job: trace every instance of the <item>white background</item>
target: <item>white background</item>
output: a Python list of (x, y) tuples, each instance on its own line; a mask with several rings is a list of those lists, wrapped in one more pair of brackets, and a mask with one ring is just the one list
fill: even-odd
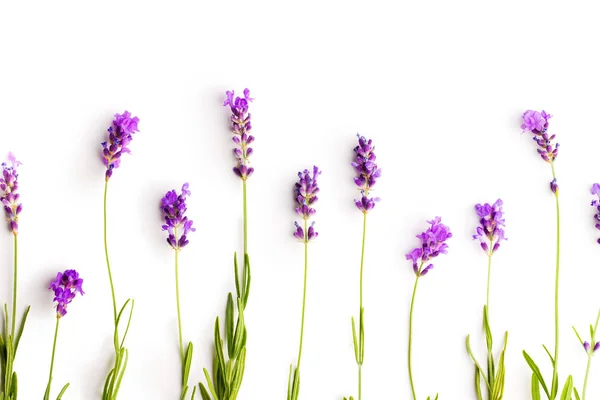
[[(560, 381), (570, 372), (581, 389), (586, 358), (570, 327), (575, 323), (584, 333), (600, 307), (597, 233), (593, 226), (589, 186), (599, 179), (597, 124), (600, 60), (597, 56), (600, 27), (591, 2), (512, 1), (497, 3), (456, 1), (392, 2), (233, 2), (37, 2), (0, 5), (0, 152), (12, 151), (25, 163), (20, 169), (21, 196), (19, 308), (33, 306), (16, 363), (23, 399), (40, 399), (46, 385), (55, 316), (48, 284), (59, 269), (77, 268), (84, 278), (86, 295), (72, 303), (61, 325), (53, 395), (66, 380), (71, 382), (66, 399), (97, 399), (112, 359), (111, 300), (102, 247), (103, 166), (98, 155), (113, 114), (128, 109), (140, 118), (140, 129), (109, 186), (109, 241), (118, 299), (135, 298), (136, 308), (128, 343), (131, 360), (121, 389), (121, 399), (176, 399), (180, 394), (172, 252), (166, 243), (157, 205), (165, 191), (190, 181), (189, 215), (199, 228), (180, 257), (184, 337), (196, 345), (191, 381), (202, 380), (201, 368), (210, 364), (214, 317), (223, 314), (227, 292), (233, 290), (232, 253), (241, 250), (241, 183), (233, 174), (228, 110), (222, 106), (225, 90), (251, 88), (256, 173), (249, 182), (249, 245), (253, 268), (252, 290), (246, 316), (249, 333), (247, 367), (240, 399), (282, 399), (286, 393), (288, 368), (297, 354), (302, 282), (302, 246), (292, 238), (294, 215), (291, 191), (298, 170), (316, 164), (323, 169), (316, 219), (320, 237), (311, 247), (301, 398), (334, 400), (357, 391), (349, 316), (357, 314), (361, 219), (351, 200), (357, 196), (350, 164), (357, 131), (374, 139), (383, 175), (375, 188), (382, 201), (369, 216), (365, 274), (366, 340), (363, 399), (410, 398), (406, 360), (408, 308), (414, 276), (405, 256), (430, 218), (440, 214), (453, 231), (449, 255), (436, 259), (434, 270), (421, 282), (416, 306), (414, 351), (417, 392), (421, 399), (439, 390), (442, 399), (473, 399), (473, 369), (464, 347), (464, 337), (471, 332), (480, 358), (484, 358), (480, 311), (485, 299), (486, 258), (471, 236), (477, 221), (472, 205), (504, 198), (508, 239), (494, 259), (491, 305), (492, 325), (498, 343), (504, 330), (510, 330), (505, 399), (528, 399), (530, 373), (520, 353), (527, 348), (549, 376), (549, 364), (540, 344), (553, 346), (554, 202), (548, 187), (550, 168), (537, 155), (529, 134), (520, 134), (520, 114), (527, 109), (544, 109), (555, 115), (550, 126), (562, 146), (557, 162), (563, 216)], [(6, 229), (0, 236), (0, 300), (9, 302), (12, 271), (12, 237)], [(593, 366), (588, 398), (598, 398), (600, 366)]]

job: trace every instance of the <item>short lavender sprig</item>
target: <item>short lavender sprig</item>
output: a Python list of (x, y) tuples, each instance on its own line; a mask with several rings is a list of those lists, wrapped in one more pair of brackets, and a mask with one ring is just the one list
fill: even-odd
[(304, 244), (304, 269), (303, 292), (300, 337), (297, 364), (295, 370), (291, 364), (288, 382), (288, 400), (297, 400), (300, 388), (300, 369), (303, 346), (303, 337), (305, 317), (307, 283), (308, 261), (308, 243), (317, 237), (318, 235), (314, 228), (314, 221), (308, 227), (308, 220), (317, 212), (313, 207), (318, 200), (318, 194), (320, 190), (318, 184), (318, 177), (321, 173), (317, 166), (313, 166), (312, 173), (307, 169), (297, 174), (299, 179), (294, 188), (294, 197), (296, 204), (295, 212), (303, 218), (303, 227), (296, 221), (294, 222), (296, 229), (292, 235)]
[[(84, 295), (82, 287), (83, 281), (76, 270), (72, 269), (68, 269), (63, 272), (58, 272), (56, 278), (50, 283), (49, 288), (54, 294), (54, 302), (56, 302), (56, 321), (50, 368), (48, 381), (43, 400), (50, 400), (51, 385), (56, 349), (59, 325), (60, 319), (67, 314), (67, 307), (76, 296), (77, 293)], [(58, 398), (62, 396), (70, 384), (68, 382), (59, 393)]]
[(139, 132), (138, 127), (139, 117), (132, 117), (130, 111), (124, 111), (124, 114), (115, 114), (112, 124), (108, 129), (108, 140), (102, 143), (102, 149), (103, 162), (106, 167), (106, 171), (105, 176), (107, 181), (112, 175), (114, 170), (120, 166), (122, 153), (131, 153), (130, 149), (127, 147), (132, 140), (134, 133)]
[(17, 235), (18, 231), (18, 217), (22, 210), (22, 203), (19, 202), (20, 196), (18, 192), (18, 175), (17, 168), (23, 163), (19, 162), (11, 151), (8, 155), (8, 162), (2, 162), (1, 166), (3, 171), (0, 177), (0, 201), (4, 208), (10, 228), (14, 235)]
[[(554, 400), (558, 393), (558, 388), (559, 384), (558, 380), (559, 342), (559, 287), (560, 265), (560, 222), (559, 191), (554, 163), (557, 157), (558, 153), (559, 144), (553, 142), (557, 136), (548, 134), (549, 120), (552, 116), (544, 111), (527, 110), (523, 114), (521, 128), (533, 134), (533, 139), (538, 146), (537, 151), (541, 158), (550, 165), (552, 174), (552, 179), (549, 184), (550, 189), (555, 196), (556, 216), (556, 250), (554, 310), (555, 318), (555, 345), (553, 359), (553, 368), (552, 383), (550, 392), (545, 390), (547, 395), (550, 400)], [(534, 362), (528, 354), (524, 351), (524, 356), (530, 365)]]
[(447, 226), (441, 223), (441, 217), (436, 217), (432, 220), (428, 221), (430, 225), (425, 231), (416, 236), (421, 242), (420, 246), (416, 247), (406, 254), (406, 259), (411, 261), (413, 265), (413, 271), (416, 277), (411, 300), (409, 318), (408, 358), (409, 381), (410, 381), (413, 400), (417, 399), (413, 377), (412, 364), (412, 336), (413, 312), (419, 278), (425, 275), (434, 268), (432, 260), (441, 254), (446, 254), (448, 250), (447, 240), (451, 238), (452, 234)]
[(599, 310), (595, 325), (590, 325), (590, 341), (583, 341), (580, 335), (577, 330), (574, 326), (572, 328), (575, 333), (585, 352), (587, 356), (587, 362), (583, 388), (581, 395), (581, 400), (585, 400), (586, 396), (589, 374), (591, 367), (592, 358), (597, 351), (600, 350), (600, 341), (597, 341), (597, 333), (598, 325), (600, 321), (600, 312)]
[(234, 97), (234, 90), (226, 91), (226, 98), (223, 105), (230, 107), (232, 113), (231, 117), (233, 138), (232, 139), (236, 146), (233, 152), (237, 160), (237, 165), (233, 169), (234, 173), (244, 181), (253, 174), (254, 168), (249, 166), (250, 162), (249, 157), (253, 154), (253, 150), (249, 145), (254, 141), (254, 137), (250, 133), (252, 129), (251, 115), (248, 111), (249, 105), (254, 99), (250, 97), (250, 90), (245, 88), (243, 97)]

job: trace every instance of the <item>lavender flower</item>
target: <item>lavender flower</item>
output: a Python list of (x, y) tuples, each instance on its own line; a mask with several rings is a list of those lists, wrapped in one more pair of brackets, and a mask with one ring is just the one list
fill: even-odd
[(126, 146), (132, 141), (132, 136), (135, 132), (139, 132), (138, 127), (139, 117), (131, 117), (130, 111), (124, 111), (124, 114), (115, 114), (112, 126), (107, 129), (109, 134), (108, 141), (102, 143), (103, 151), (102, 150), (103, 161), (106, 168), (105, 178), (108, 182), (113, 173), (113, 169), (118, 168), (121, 161), (121, 157), (123, 153), (131, 153), (130, 149)]
[(481, 248), (490, 256), (499, 249), (501, 241), (506, 239), (504, 231), (505, 221), (503, 217), (503, 212), (502, 208), (503, 204), (502, 200), (498, 199), (492, 206), (488, 203), (475, 205), (475, 209), (480, 219), (480, 226), (477, 227), (476, 232), (473, 236), (473, 239), (480, 241)]
[(165, 224), (162, 226), (162, 230), (168, 232), (168, 236), (167, 241), (173, 249), (178, 250), (186, 246), (189, 242), (186, 238), (190, 232), (195, 232), (196, 228), (192, 227), (193, 221), (188, 219), (185, 213), (187, 209), (186, 203), (186, 198), (191, 195), (189, 188), (189, 183), (185, 183), (182, 187), (181, 194), (177, 194), (176, 190), (168, 191), (162, 199), (161, 205), (161, 209), (164, 215)]
[[(295, 184), (294, 192), (295, 200), (297, 204), (296, 213), (302, 217), (306, 223), (310, 217), (316, 213), (316, 210), (311, 206), (318, 201), (317, 195), (320, 190), (317, 182), (317, 178), (321, 173), (317, 166), (313, 166), (312, 175), (307, 169), (302, 172), (298, 172), (299, 181)], [(303, 242), (307, 242), (317, 237), (318, 235), (314, 228), (315, 221), (308, 227), (306, 233), (298, 222), (294, 222), (296, 229), (293, 235), (295, 237)]]
[(354, 179), (355, 184), (357, 185), (361, 193), (361, 199), (355, 199), (355, 204), (364, 214), (374, 208), (376, 202), (380, 201), (379, 197), (369, 198), (370, 189), (374, 186), (381, 174), (381, 170), (376, 163), (376, 156), (374, 152), (375, 148), (372, 144), (372, 140), (368, 140), (363, 136), (357, 134), (358, 140), (358, 145), (354, 148), (355, 156), (354, 160), (351, 164), (354, 168), (358, 175)]
[(249, 158), (252, 154), (253, 150), (249, 145), (254, 141), (254, 137), (250, 133), (252, 128), (251, 121), (251, 115), (248, 111), (250, 102), (255, 99), (250, 98), (250, 91), (246, 88), (244, 91), (244, 97), (234, 97), (234, 90), (226, 91), (226, 98), (223, 105), (230, 107), (232, 114), (231, 118), (233, 135), (232, 140), (237, 146), (233, 151), (237, 161), (237, 166), (233, 168), (235, 174), (245, 181), (254, 172), (254, 168), (249, 166)]
[(548, 122), (552, 116), (544, 111), (539, 112), (531, 110), (526, 110), (522, 116), (523, 122), (520, 128), (524, 131), (529, 131), (534, 135), (533, 140), (537, 143), (538, 147), (537, 150), (543, 160), (550, 163), (554, 162), (557, 156), (559, 146), (558, 142), (554, 145), (551, 141), (555, 139), (555, 135), (549, 135), (547, 131), (549, 123)]
[(413, 269), (417, 277), (425, 275), (433, 268), (433, 264), (428, 264), (424, 269), (422, 265), (441, 254), (447, 254), (448, 245), (445, 242), (452, 237), (452, 234), (447, 226), (441, 223), (441, 217), (435, 217), (435, 219), (427, 222), (432, 225), (424, 232), (416, 236), (421, 240), (421, 246), (415, 248), (410, 252), (406, 254), (406, 259), (413, 261)]
[[(591, 190), (591, 194), (596, 195), (599, 199), (595, 199), (591, 202), (591, 206), (596, 208), (596, 212), (594, 216), (595, 224), (596, 229), (600, 230), (600, 184), (595, 182), (592, 186)], [(600, 238), (598, 238), (597, 241), (600, 245)]]
[(22, 210), (22, 205), (19, 201), (20, 196), (17, 192), (18, 188), (18, 178), (17, 167), (23, 164), (16, 159), (13, 153), (9, 151), (8, 158), (8, 162), (1, 162), (2, 172), (2, 176), (0, 176), (0, 201), (4, 208), (10, 228), (14, 235), (17, 235), (18, 231), (18, 217)]
[(53, 301), (57, 303), (56, 307), (57, 311), (57, 318), (61, 318), (67, 314), (67, 306), (75, 297), (77, 293), (84, 295), (82, 288), (83, 281), (76, 270), (70, 269), (63, 272), (64, 273), (59, 272), (54, 280), (50, 284), (49, 289), (53, 291), (55, 296)]

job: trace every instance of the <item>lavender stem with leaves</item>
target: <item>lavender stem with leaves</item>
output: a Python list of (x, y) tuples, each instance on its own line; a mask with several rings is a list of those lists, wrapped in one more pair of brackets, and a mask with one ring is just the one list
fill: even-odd
[[(118, 311), (112, 272), (109, 258), (107, 234), (107, 203), (108, 183), (114, 172), (120, 165), (122, 155), (130, 152), (129, 145), (138, 129), (139, 117), (132, 117), (130, 112), (126, 111), (122, 114), (115, 114), (112, 124), (108, 129), (108, 140), (102, 143), (102, 159), (106, 168), (105, 175), (104, 200), (104, 222), (103, 227), (105, 256), (112, 298), (114, 331), (113, 340), (115, 356), (114, 365), (107, 376), (103, 390), (102, 400), (116, 400), (123, 377), (126, 370), (128, 359), (128, 351), (124, 346), (125, 341), (129, 328), (133, 312), (134, 300), (129, 298)], [(122, 338), (119, 331), (121, 319), (129, 305), (129, 314)]]
[[(247, 333), (244, 318), (244, 312), (248, 301), (251, 279), (250, 264), (248, 252), (247, 193), (247, 180), (254, 173), (254, 168), (250, 166), (250, 157), (253, 153), (251, 145), (254, 141), (254, 137), (251, 133), (252, 127), (249, 105), (254, 99), (250, 97), (250, 91), (246, 88), (243, 92), (243, 97), (236, 97), (234, 91), (227, 91), (223, 106), (229, 106), (231, 113), (232, 140), (235, 145), (233, 153), (237, 161), (236, 165), (233, 169), (234, 174), (241, 179), (243, 192), (242, 198), (243, 212), (243, 266), (240, 272), (238, 265), (237, 253), (234, 253), (234, 272), (236, 292), (236, 298), (235, 302), (231, 291), (228, 295), (226, 307), (224, 341), (222, 337), (219, 317), (216, 318), (214, 330), (214, 358), (212, 376), (205, 367), (204, 372), (207, 384), (199, 383), (200, 393), (203, 400), (236, 400), (242, 383), (245, 365)], [(235, 310), (237, 310), (237, 318), (234, 325)]]
[(295, 185), (294, 193), (296, 204), (296, 213), (301, 216), (303, 221), (302, 225), (295, 221), (296, 230), (293, 235), (304, 244), (304, 268), (303, 291), (300, 336), (297, 364), (295, 369), (290, 364), (288, 383), (287, 400), (297, 400), (299, 395), (300, 385), (300, 369), (303, 346), (303, 340), (305, 316), (307, 285), (308, 259), (308, 245), (311, 240), (315, 239), (318, 235), (314, 228), (314, 220), (309, 226), (308, 221), (317, 211), (312, 207), (318, 200), (318, 194), (320, 190), (318, 186), (317, 179), (321, 172), (316, 165), (314, 166), (311, 174), (308, 169), (298, 173), (299, 180)]
[(504, 364), (508, 332), (505, 333), (504, 344), (497, 363), (493, 355), (493, 338), (490, 326), (490, 290), (492, 257), (500, 247), (502, 240), (506, 240), (504, 229), (505, 224), (502, 199), (498, 199), (495, 203), (476, 204), (475, 209), (479, 219), (479, 224), (472, 239), (478, 240), (481, 248), (488, 258), (486, 300), (483, 310), (483, 324), (486, 338), (487, 354), (487, 374), (473, 355), (470, 344), (470, 335), (466, 339), (466, 346), (468, 353), (475, 365), (475, 387), (478, 400), (483, 400), (481, 385), (481, 378), (485, 384), (484, 391), (487, 387), (488, 400), (501, 400), (503, 396), (505, 377), (505, 368)]
[(597, 333), (598, 325), (600, 321), (600, 310), (594, 325), (590, 325), (590, 341), (583, 341), (579, 333), (574, 326), (572, 327), (578, 339), (587, 355), (587, 360), (586, 369), (582, 393), (580, 397), (577, 390), (573, 388), (576, 395), (577, 399), (585, 400), (586, 396), (589, 374), (591, 368), (591, 364), (592, 358), (596, 352), (600, 349), (600, 341), (597, 341)]
[[(168, 232), (167, 242), (174, 251), (175, 259), (175, 285), (178, 327), (179, 350), (182, 367), (182, 387), (180, 399), (185, 400), (189, 389), (188, 383), (193, 353), (193, 343), (189, 342), (184, 352), (181, 316), (179, 280), (179, 253), (189, 242), (188, 237), (189, 233), (197, 231), (193, 226), (193, 221), (189, 219), (185, 214), (187, 210), (186, 199), (192, 194), (189, 190), (189, 183), (184, 183), (179, 194), (174, 189), (167, 192), (161, 201), (161, 210), (163, 214), (164, 223), (161, 230)], [(196, 387), (194, 384), (191, 397), (193, 400), (196, 392)]]
[[(60, 320), (67, 314), (67, 307), (76, 296), (77, 293), (84, 295), (82, 287), (83, 281), (76, 270), (70, 269), (57, 273), (56, 277), (50, 284), (49, 289), (53, 291), (54, 295), (54, 302), (56, 302), (56, 322), (48, 382), (43, 399), (50, 400), (51, 385), (53, 377), (53, 373), (58, 333)], [(63, 386), (56, 399), (60, 400), (69, 386), (69, 382)]]
[[(427, 222), (431, 225), (425, 231), (416, 236), (421, 242), (420, 246), (416, 247), (406, 254), (406, 259), (411, 261), (413, 265), (413, 271), (416, 277), (410, 304), (409, 321), (408, 354), (408, 369), (412, 395), (413, 400), (417, 400), (416, 390), (413, 378), (412, 361), (413, 314), (417, 290), (419, 279), (432, 270), (434, 266), (430, 261), (441, 254), (447, 254), (448, 249), (447, 240), (451, 238), (452, 234), (447, 226), (441, 223), (441, 217), (436, 217), (432, 220)], [(434, 399), (438, 400), (438, 394)]]
[(8, 305), (4, 304), (4, 328), (0, 336), (0, 399), (11, 400), (17, 400), (18, 393), (17, 374), (13, 369), (18, 347), (30, 309), (28, 305), (17, 330), (18, 255), (18, 246), (19, 216), (23, 208), (20, 199), (17, 168), (23, 164), (15, 158), (14, 153), (8, 153), (8, 162), (1, 163), (2, 173), (0, 180), (0, 200), (5, 212), (9, 228), (13, 235), (13, 281), (12, 304), (12, 313), (9, 314)]

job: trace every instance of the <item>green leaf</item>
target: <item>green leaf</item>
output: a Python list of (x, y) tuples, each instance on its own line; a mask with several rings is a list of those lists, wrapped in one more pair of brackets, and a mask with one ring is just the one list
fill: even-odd
[(540, 387), (539, 380), (534, 372), (532, 375), (531, 382), (532, 400), (541, 400)]
[(233, 345), (234, 319), (234, 308), (233, 297), (231, 293), (229, 293), (228, 296), (226, 310), (226, 338), (228, 350), (228, 355), (230, 359), (233, 358), (234, 349)]
[(545, 345), (542, 345), (546, 353), (549, 357), (552, 365), (554, 367), (555, 362), (553, 357), (549, 350), (548, 349)]
[(245, 256), (244, 261), (245, 259), (244, 267), (245, 272), (244, 276), (246, 280), (244, 290), (242, 301), (243, 308), (244, 310), (247, 304), (250, 291), (251, 275), (250, 263), (248, 254), (245, 254)]
[(537, 378), (548, 398), (551, 398), (550, 394), (548, 391), (546, 384), (540, 371), (539, 368), (533, 360), (527, 353), (526, 351), (523, 351), (523, 355), (530, 368)]
[(187, 386), (188, 382), (191, 365), (193, 353), (193, 346), (192, 342), (189, 342), (185, 356), (184, 361), (183, 377), (182, 384), (183, 386)]
[(217, 317), (215, 323), (214, 334), (215, 350), (218, 361), (219, 368), (224, 371), (226, 367), (222, 346), (222, 341), (220, 333), (219, 317)]
[(240, 284), (238, 267), (237, 256), (237, 252), (234, 252), (234, 274), (235, 280), (236, 294), (239, 299), (241, 297), (240, 288)]
[(193, 389), (191, 397), (191, 400), (194, 400), (196, 392), (196, 386), (194, 386)]
[(358, 342), (356, 332), (354, 317), (353, 316), (351, 320), (352, 322), (353, 342), (354, 346), (355, 358), (357, 363), (359, 363), (358, 344)]
[(202, 400), (212, 400), (203, 384), (201, 383), (199, 383), (201, 398), (202, 396)]
[(488, 351), (490, 353), (493, 347), (493, 342), (491, 330), (489, 324), (487, 309), (487, 306), (484, 305), (483, 316), (484, 314), (484, 328), (486, 339), (486, 343)]
[(364, 361), (364, 306), (360, 311), (359, 335), (359, 355), (360, 360), (359, 365), (362, 365)]
[(475, 369), (475, 388), (478, 400), (483, 400), (483, 398), (481, 390), (481, 382), (479, 369), (476, 366)]
[(63, 396), (70, 384), (68, 383), (66, 384), (65, 384), (59, 393), (56, 400), (61, 400)]
[(574, 387), (573, 386), (573, 391), (576, 398), (576, 400), (581, 400), (580, 396), (576, 388)]
[(244, 317), (244, 313), (240, 299), (238, 299), (238, 319), (236, 325), (234, 337), (233, 348), (233, 359), (237, 359), (241, 350), (242, 346), (242, 342), (245, 328)]
[(581, 338), (578, 332), (574, 326), (572, 326), (572, 328), (581, 345), (583, 346), (584, 342)]
[(475, 357), (472, 352), (470, 345), (470, 336), (469, 334), (466, 338), (466, 345), (467, 351), (470, 357), (475, 365), (477, 370), (481, 375), (489, 391), (493, 390), (492, 389), (489, 384), (489, 382), (483, 371), (483, 370), (477, 361)]
[(561, 395), (561, 400), (570, 400), (572, 399), (573, 385), (573, 381), (572, 376), (569, 376), (566, 382)]
[(236, 392), (239, 391), (242, 382), (245, 369), (246, 353), (246, 348), (242, 347), (237, 361), (235, 366), (233, 380), (233, 386)]
[[(129, 330), (132, 317), (132, 315), (134, 307), (134, 300), (132, 299), (128, 299), (121, 311), (122, 312), (129, 301), (131, 300), (131, 304), (129, 316), (125, 331), (125, 332), (121, 341), (120, 345), (121, 349), (123, 347)], [(120, 313), (119, 313), (119, 319), (120, 317)], [(117, 324), (118, 326), (118, 321)]]
[(298, 368), (296, 368), (294, 372), (294, 376), (292, 392), (292, 396), (291, 400), (297, 400), (299, 395), (300, 383), (300, 372)]
[(293, 367), (291, 363), (290, 366), (288, 380), (288, 385), (287, 396), (287, 400), (291, 400), (292, 388), (292, 379)]
[(24, 329), (25, 323), (26, 321), (31, 308), (31, 306), (28, 306), (25, 312), (20, 325), (19, 330), (18, 328), (15, 344), (15, 350), (14, 348), (15, 353), (15, 355)]
[[(211, 393), (215, 400), (218, 400), (219, 398), (216, 393), (214, 387), (207, 369), (205, 367), (203, 370), (207, 381), (207, 384)], [(202, 383), (200, 383), (200, 388), (203, 399), (205, 398), (204, 394), (202, 393), (206, 392), (206, 389)]]

